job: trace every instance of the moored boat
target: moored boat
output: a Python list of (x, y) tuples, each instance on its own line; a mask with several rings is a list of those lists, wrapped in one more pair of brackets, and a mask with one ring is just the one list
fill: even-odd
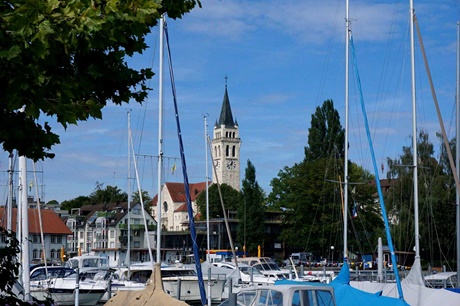
[(63, 267), (48, 267), (40, 266), (32, 269), (30, 275), (30, 294), (39, 301), (43, 301), (47, 299), (51, 299), (55, 305), (75, 305), (76, 297), (76, 290), (78, 284), (78, 297), (79, 305), (86, 306), (92, 306), (97, 304), (100, 300), (102, 296), (106, 293), (107, 287), (93, 281), (79, 280), (77, 283), (77, 274), (75, 270)]

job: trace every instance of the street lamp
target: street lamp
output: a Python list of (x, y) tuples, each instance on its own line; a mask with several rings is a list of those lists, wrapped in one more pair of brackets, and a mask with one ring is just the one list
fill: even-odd
[(331, 249), (332, 257), (332, 264), (333, 266), (334, 256), (334, 246), (331, 246), (330, 249)]

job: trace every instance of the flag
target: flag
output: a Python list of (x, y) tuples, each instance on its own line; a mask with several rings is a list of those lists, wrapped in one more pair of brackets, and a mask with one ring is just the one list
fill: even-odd
[(357, 206), (355, 201), (352, 213), (352, 218), (356, 218), (358, 215), (357, 210)]
[(171, 169), (172, 174), (174, 174), (176, 170), (176, 164), (175, 161)]

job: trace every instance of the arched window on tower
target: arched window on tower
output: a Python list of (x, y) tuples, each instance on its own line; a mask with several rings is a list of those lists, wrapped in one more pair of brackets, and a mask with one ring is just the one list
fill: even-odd
[(217, 153), (217, 146), (215, 146), (214, 149), (214, 156), (218, 157), (216, 156), (218, 156)]
[(236, 157), (235, 156), (236, 149), (234, 145), (232, 148), (232, 157)]
[(229, 154), (229, 145), (227, 145), (226, 148), (226, 155), (228, 158)]
[(233, 132), (233, 136), (231, 137), (235, 138), (236, 136), (236, 132)]
[(218, 149), (218, 155), (220, 158), (221, 154), (221, 148), (219, 144)]

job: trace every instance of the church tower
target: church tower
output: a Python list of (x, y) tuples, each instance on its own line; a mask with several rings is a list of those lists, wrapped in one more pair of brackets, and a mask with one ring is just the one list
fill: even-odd
[[(240, 191), (240, 149), (241, 141), (239, 137), (239, 128), (237, 122), (233, 120), (227, 88), (225, 84), (225, 90), (219, 121), (216, 121), (214, 128), (214, 133), (212, 143), (213, 157), (213, 161), (216, 166), (217, 177), (220, 184), (225, 183)], [(217, 183), (216, 177), (213, 176), (213, 183)]]

